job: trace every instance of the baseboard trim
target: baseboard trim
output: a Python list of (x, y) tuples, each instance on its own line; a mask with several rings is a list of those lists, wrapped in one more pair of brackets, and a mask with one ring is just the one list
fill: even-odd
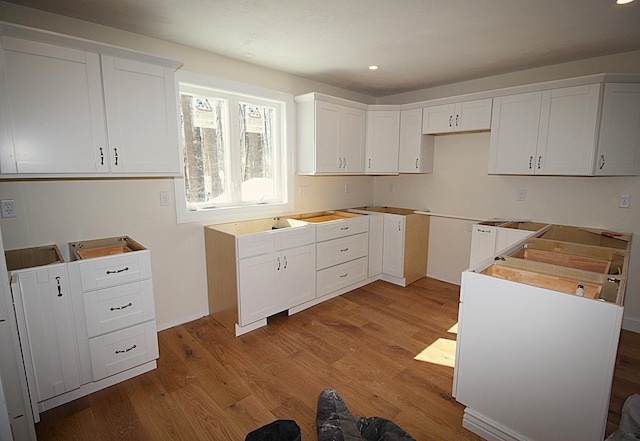
[(622, 329), (623, 329), (637, 333), (640, 333), (640, 318), (630, 317), (623, 317), (622, 325)]
[(466, 429), (480, 436), (487, 441), (530, 441), (530, 440), (519, 435), (496, 422), (469, 408), (465, 408), (462, 426)]
[(178, 319), (172, 320), (172, 321), (160, 324), (157, 325), (157, 330), (158, 332), (177, 326), (196, 320), (209, 315), (209, 310), (205, 310), (186, 317), (182, 317)]

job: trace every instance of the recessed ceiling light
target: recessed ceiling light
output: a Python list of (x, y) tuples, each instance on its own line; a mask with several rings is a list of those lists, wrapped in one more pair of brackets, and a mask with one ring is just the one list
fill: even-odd
[(620, 5), (622, 5), (630, 3), (634, 1), (635, 0), (616, 0), (616, 3)]
[(377, 65), (371, 65), (367, 68), (370, 70), (378, 70), (379, 68), (379, 66)]

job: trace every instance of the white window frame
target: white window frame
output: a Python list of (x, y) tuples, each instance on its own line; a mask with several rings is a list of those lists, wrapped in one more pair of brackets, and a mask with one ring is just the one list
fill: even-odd
[[(294, 104), (293, 95), (254, 86), (183, 71), (177, 71), (176, 78), (178, 95), (179, 97), (181, 84), (214, 90), (226, 95), (234, 95), (240, 100), (252, 100), (262, 103), (266, 102), (280, 107), (280, 120), (281, 148), (279, 155), (281, 159), (279, 168), (283, 174), (282, 190), (283, 201), (276, 203), (222, 207), (193, 211), (187, 210), (185, 183), (184, 177), (174, 178), (175, 202), (178, 223), (201, 222), (221, 223), (260, 218), (273, 217), (288, 214), (294, 212), (294, 166), (295, 162), (294, 153)], [(181, 166), (184, 171), (183, 139), (181, 139), (180, 146)], [(234, 116), (230, 115), (232, 130), (237, 124), (234, 120)], [(181, 137), (184, 135), (180, 126), (179, 131)]]

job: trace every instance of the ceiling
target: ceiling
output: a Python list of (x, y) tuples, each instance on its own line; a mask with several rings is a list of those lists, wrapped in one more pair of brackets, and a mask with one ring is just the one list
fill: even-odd
[[(614, 0), (270, 0), (6, 0), (10, 2), (190, 46), (376, 97), (547, 65), (640, 49), (640, 0), (619, 7)], [(376, 72), (367, 69), (372, 63), (381, 66)]]

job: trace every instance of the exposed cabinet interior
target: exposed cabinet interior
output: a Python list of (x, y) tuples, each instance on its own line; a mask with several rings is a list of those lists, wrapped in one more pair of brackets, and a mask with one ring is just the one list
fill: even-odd
[(494, 263), (480, 272), (495, 277), (575, 295), (579, 284), (583, 288), (585, 297), (607, 301), (623, 306), (631, 239), (631, 235), (611, 232), (605, 230), (553, 225), (535, 237), (525, 240), (521, 247), (506, 254), (497, 256)]

